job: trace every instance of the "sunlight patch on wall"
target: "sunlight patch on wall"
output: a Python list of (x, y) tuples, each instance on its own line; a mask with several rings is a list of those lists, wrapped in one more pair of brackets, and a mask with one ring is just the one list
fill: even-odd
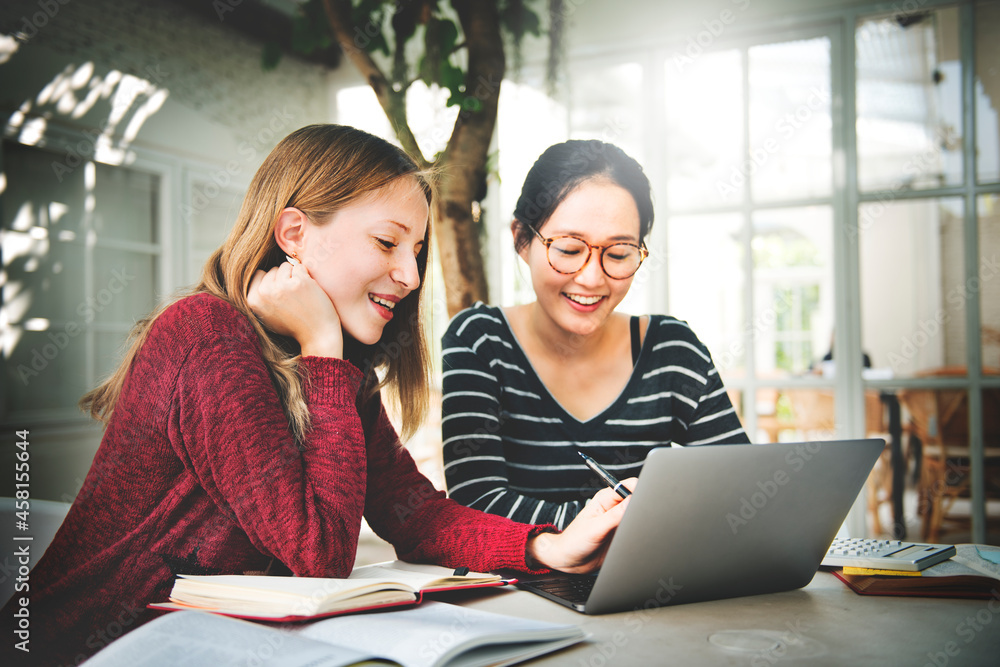
[[(100, 112), (99, 105), (106, 104), (108, 108), (103, 120), (82, 121), (92, 128), (83, 131), (83, 138), (68, 146), (65, 162), (77, 162), (92, 159), (108, 164), (119, 165), (133, 162), (136, 156), (129, 148), (148, 119), (162, 108), (169, 94), (168, 90), (140, 77), (112, 70), (104, 74), (96, 73), (94, 62), (68, 65), (39, 91), (34, 100), (25, 100), (11, 116), (5, 129), (8, 135), (16, 135), (19, 142), (28, 145), (45, 145), (49, 121), (64, 117), (79, 122), (87, 116)], [(0, 42), (0, 59), (5, 47)]]
[(17, 51), (19, 47), (19, 43), (12, 35), (0, 35), (0, 65), (5, 64)]

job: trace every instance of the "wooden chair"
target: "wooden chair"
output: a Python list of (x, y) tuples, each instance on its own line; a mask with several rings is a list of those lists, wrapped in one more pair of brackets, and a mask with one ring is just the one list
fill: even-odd
[[(804, 438), (825, 439), (834, 437), (836, 430), (833, 390), (820, 389), (789, 389), (784, 391), (792, 413), (791, 422), (785, 426), (798, 430)], [(872, 535), (882, 535), (882, 526), (879, 513), (880, 505), (892, 501), (892, 486), (893, 478), (889, 443), (887, 438), (887, 444), (869, 476), (866, 486), (868, 509)], [(868, 390), (865, 394), (865, 432), (868, 437), (876, 436), (887, 437), (888, 433), (884, 407), (878, 391)]]
[[(922, 540), (933, 543), (940, 539), (943, 522), (957, 498), (970, 496), (971, 480), (968, 393), (965, 389), (905, 389), (898, 393), (900, 401), (909, 414), (911, 434), (919, 437), (923, 449), (920, 479), (918, 485), (918, 513), (922, 515)], [(988, 388), (982, 391), (983, 401), (984, 476), (986, 497), (1000, 498), (1000, 389)], [(947, 367), (923, 374), (932, 376), (965, 375), (965, 368)]]

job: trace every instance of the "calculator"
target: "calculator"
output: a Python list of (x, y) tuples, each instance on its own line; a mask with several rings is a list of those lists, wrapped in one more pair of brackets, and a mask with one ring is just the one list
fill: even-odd
[(893, 540), (885, 540), (862, 538), (838, 538), (833, 541), (820, 565), (834, 567), (847, 566), (862, 567), (887, 570), (918, 571), (952, 557), (956, 552), (954, 545), (927, 544)]

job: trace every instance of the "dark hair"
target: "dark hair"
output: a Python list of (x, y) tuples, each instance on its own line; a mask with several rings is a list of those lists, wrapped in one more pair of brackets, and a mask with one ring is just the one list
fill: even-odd
[(514, 211), (514, 218), (522, 224), (515, 234), (515, 246), (518, 251), (529, 243), (534, 235), (522, 225), (530, 226), (537, 230), (549, 219), (556, 209), (574, 189), (586, 181), (594, 179), (607, 179), (629, 192), (636, 204), (640, 219), (639, 239), (644, 239), (652, 226), (654, 215), (650, 184), (640, 164), (617, 146), (597, 140), (570, 140), (549, 147), (539, 157), (528, 172)]

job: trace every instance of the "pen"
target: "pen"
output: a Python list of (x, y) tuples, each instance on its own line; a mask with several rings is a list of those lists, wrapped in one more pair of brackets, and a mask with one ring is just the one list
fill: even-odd
[(576, 451), (584, 460), (585, 464), (599, 476), (602, 478), (605, 483), (623, 498), (626, 498), (632, 494), (625, 486), (593, 459), (584, 453)]

